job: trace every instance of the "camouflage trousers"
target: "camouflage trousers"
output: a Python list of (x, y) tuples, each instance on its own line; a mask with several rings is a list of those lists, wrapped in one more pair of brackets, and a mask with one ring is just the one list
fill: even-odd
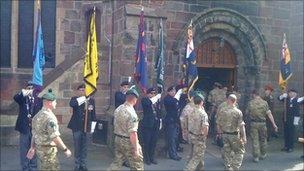
[(36, 152), (38, 159), (39, 163), (39, 170), (44, 170), (42, 171), (49, 170), (59, 170), (59, 164), (57, 156), (57, 147), (39, 146), (37, 147), (36, 148)]
[(132, 152), (132, 147), (129, 138), (125, 138), (115, 137), (115, 156), (114, 161), (113, 161), (108, 169), (109, 170), (111, 170), (116, 171), (121, 169), (122, 165), (125, 160), (129, 160), (128, 161), (130, 165), (130, 170), (144, 170), (143, 158), (142, 153), (140, 157), (135, 157)]
[(206, 143), (206, 138), (204, 137), (200, 137), (195, 135), (191, 135), (190, 133), (189, 137), (190, 147), (190, 152), (188, 160), (186, 163), (185, 171), (195, 171), (196, 169), (201, 170), (205, 169), (204, 168), (204, 155), (206, 147), (205, 141)]
[(252, 140), (253, 140), (253, 151), (252, 153), (254, 158), (258, 158), (262, 155), (266, 155), (267, 141), (267, 132), (266, 123), (264, 122), (252, 122), (251, 124), (251, 128), (250, 132)]
[(223, 154), (223, 158), (226, 169), (228, 169), (239, 170), (239, 169), (241, 166), (243, 160), (243, 156), (245, 152), (245, 148), (243, 143), (242, 143), (240, 138), (239, 135), (222, 134), (224, 145), (222, 149)]

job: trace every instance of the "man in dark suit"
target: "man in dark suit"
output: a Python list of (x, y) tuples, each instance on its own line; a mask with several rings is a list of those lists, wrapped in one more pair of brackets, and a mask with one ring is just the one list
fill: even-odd
[[(78, 85), (77, 92), (78, 90), (78, 95), (71, 98), (70, 103), (70, 107), (72, 107), (73, 111), (73, 113), (70, 121), (68, 125), (68, 129), (69, 128), (73, 131), (74, 149), (75, 165), (76, 163), (75, 170), (87, 170), (86, 162), (87, 152), (87, 148), (89, 136), (88, 134), (91, 130), (91, 125), (92, 121), (96, 121), (95, 106), (95, 102), (93, 98), (92, 97), (86, 98), (85, 95), (85, 85), (83, 84), (79, 86)], [(86, 132), (84, 128), (85, 122), (85, 120), (86, 106), (88, 111), (87, 120), (87, 124)]]
[(157, 164), (157, 162), (155, 158), (155, 152), (156, 144), (158, 136), (160, 124), (160, 115), (161, 114), (157, 113), (156, 104), (161, 97), (161, 94), (156, 95), (156, 89), (154, 88), (149, 88), (147, 91), (147, 96), (141, 99), (141, 102), (143, 110), (143, 118), (141, 122), (141, 130), (143, 142), (143, 150), (144, 160), (146, 164), (150, 165), (151, 163), (156, 164)]
[(178, 116), (179, 110), (179, 100), (182, 92), (181, 88), (177, 94), (174, 86), (172, 86), (167, 89), (167, 93), (168, 93), (164, 99), (164, 104), (166, 112), (166, 115), (164, 119), (165, 130), (166, 134), (167, 142), (168, 153), (170, 158), (177, 161), (181, 159), (181, 157), (177, 155), (176, 149), (177, 149), (176, 145), (177, 133), (178, 120), (179, 120)]
[(129, 82), (127, 81), (123, 81), (120, 86), (120, 91), (115, 92), (115, 108), (116, 108), (125, 102), (126, 98), (126, 93), (129, 89)]
[(284, 146), (282, 149), (282, 151), (291, 152), (293, 151), (293, 149), (295, 138), (295, 125), (299, 125), (298, 124), (300, 117), (300, 101), (297, 96), (297, 91), (293, 89), (291, 89), (288, 91), (288, 95), (285, 93), (279, 96), (279, 100), (281, 101), (285, 101), (283, 100), (286, 99), (286, 117), (283, 118), (284, 126)]
[(32, 134), (31, 129), (31, 121), (32, 119), (38, 112), (42, 107), (42, 102), (41, 98), (39, 98), (35, 95), (34, 97), (33, 89), (33, 85), (30, 83), (28, 83), (26, 88), (21, 90), (19, 93), (14, 96), (14, 100), (18, 103), (19, 107), (19, 112), (15, 127), (15, 131), (16, 129), (20, 134), (19, 140), (20, 152), (20, 159), (22, 170), (36, 170), (37, 168), (37, 160), (35, 155), (32, 160), (30, 160), (26, 158), (27, 151), (29, 150), (31, 142)]

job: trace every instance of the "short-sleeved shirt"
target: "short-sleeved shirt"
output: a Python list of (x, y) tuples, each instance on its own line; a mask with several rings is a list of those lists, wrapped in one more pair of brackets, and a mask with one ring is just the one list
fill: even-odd
[(208, 116), (204, 109), (201, 107), (197, 105), (193, 105), (193, 111), (185, 116), (187, 125), (188, 132), (191, 134), (198, 135), (202, 135), (202, 131), (203, 127), (209, 126), (208, 120)]
[(221, 110), (220, 114), (218, 114), (216, 121), (216, 122), (223, 132), (239, 132), (240, 130), (239, 131), (240, 126), (245, 124), (243, 120), (243, 115), (241, 111), (235, 106), (231, 106), (229, 105), (222, 109)]
[(252, 99), (248, 104), (248, 106), (246, 110), (246, 113), (249, 114), (251, 120), (254, 121), (266, 121), (266, 117), (268, 112), (270, 112), (268, 104), (266, 101), (259, 97)]
[(125, 103), (121, 105), (114, 111), (114, 132), (115, 134), (127, 137), (129, 137), (131, 132), (137, 132), (138, 126), (138, 117), (135, 110), (134, 110), (133, 106), (132, 106)]
[(35, 144), (38, 145), (50, 145), (54, 144), (53, 139), (60, 135), (58, 122), (56, 117), (54, 113), (51, 111), (45, 108), (42, 108), (34, 117), (32, 121), (32, 132)]

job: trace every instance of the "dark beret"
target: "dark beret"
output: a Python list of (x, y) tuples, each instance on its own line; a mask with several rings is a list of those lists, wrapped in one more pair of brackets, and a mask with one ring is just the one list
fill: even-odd
[(128, 85), (131, 84), (127, 81), (124, 81), (119, 85), (122, 86)]
[(175, 90), (175, 86), (170, 86), (167, 90), (167, 92), (169, 92), (173, 90)]
[(156, 89), (152, 87), (153, 88), (149, 88), (147, 91), (147, 95), (148, 94), (152, 92), (157, 90)]
[(297, 90), (296, 90), (292, 88), (288, 90), (290, 91), (288, 92), (293, 92), (297, 93)]
[(78, 86), (77, 89), (78, 90), (84, 88), (85, 88), (85, 84), (82, 84)]

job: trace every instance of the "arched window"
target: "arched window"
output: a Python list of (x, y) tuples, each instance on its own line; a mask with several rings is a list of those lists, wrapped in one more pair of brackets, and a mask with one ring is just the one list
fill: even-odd
[[(34, 7), (35, 5), (34, 0), (30, 0), (26, 1), (19, 1), (19, 12), (18, 35), (18, 68), (32, 68), (33, 66), (32, 54), (33, 48), (33, 36), (35, 28), (34, 27)], [(55, 41), (56, 35), (56, 1), (41, 1), (41, 17), (43, 36), (46, 61), (45, 68), (51, 68), (55, 67), (55, 55), (56, 39)]]

